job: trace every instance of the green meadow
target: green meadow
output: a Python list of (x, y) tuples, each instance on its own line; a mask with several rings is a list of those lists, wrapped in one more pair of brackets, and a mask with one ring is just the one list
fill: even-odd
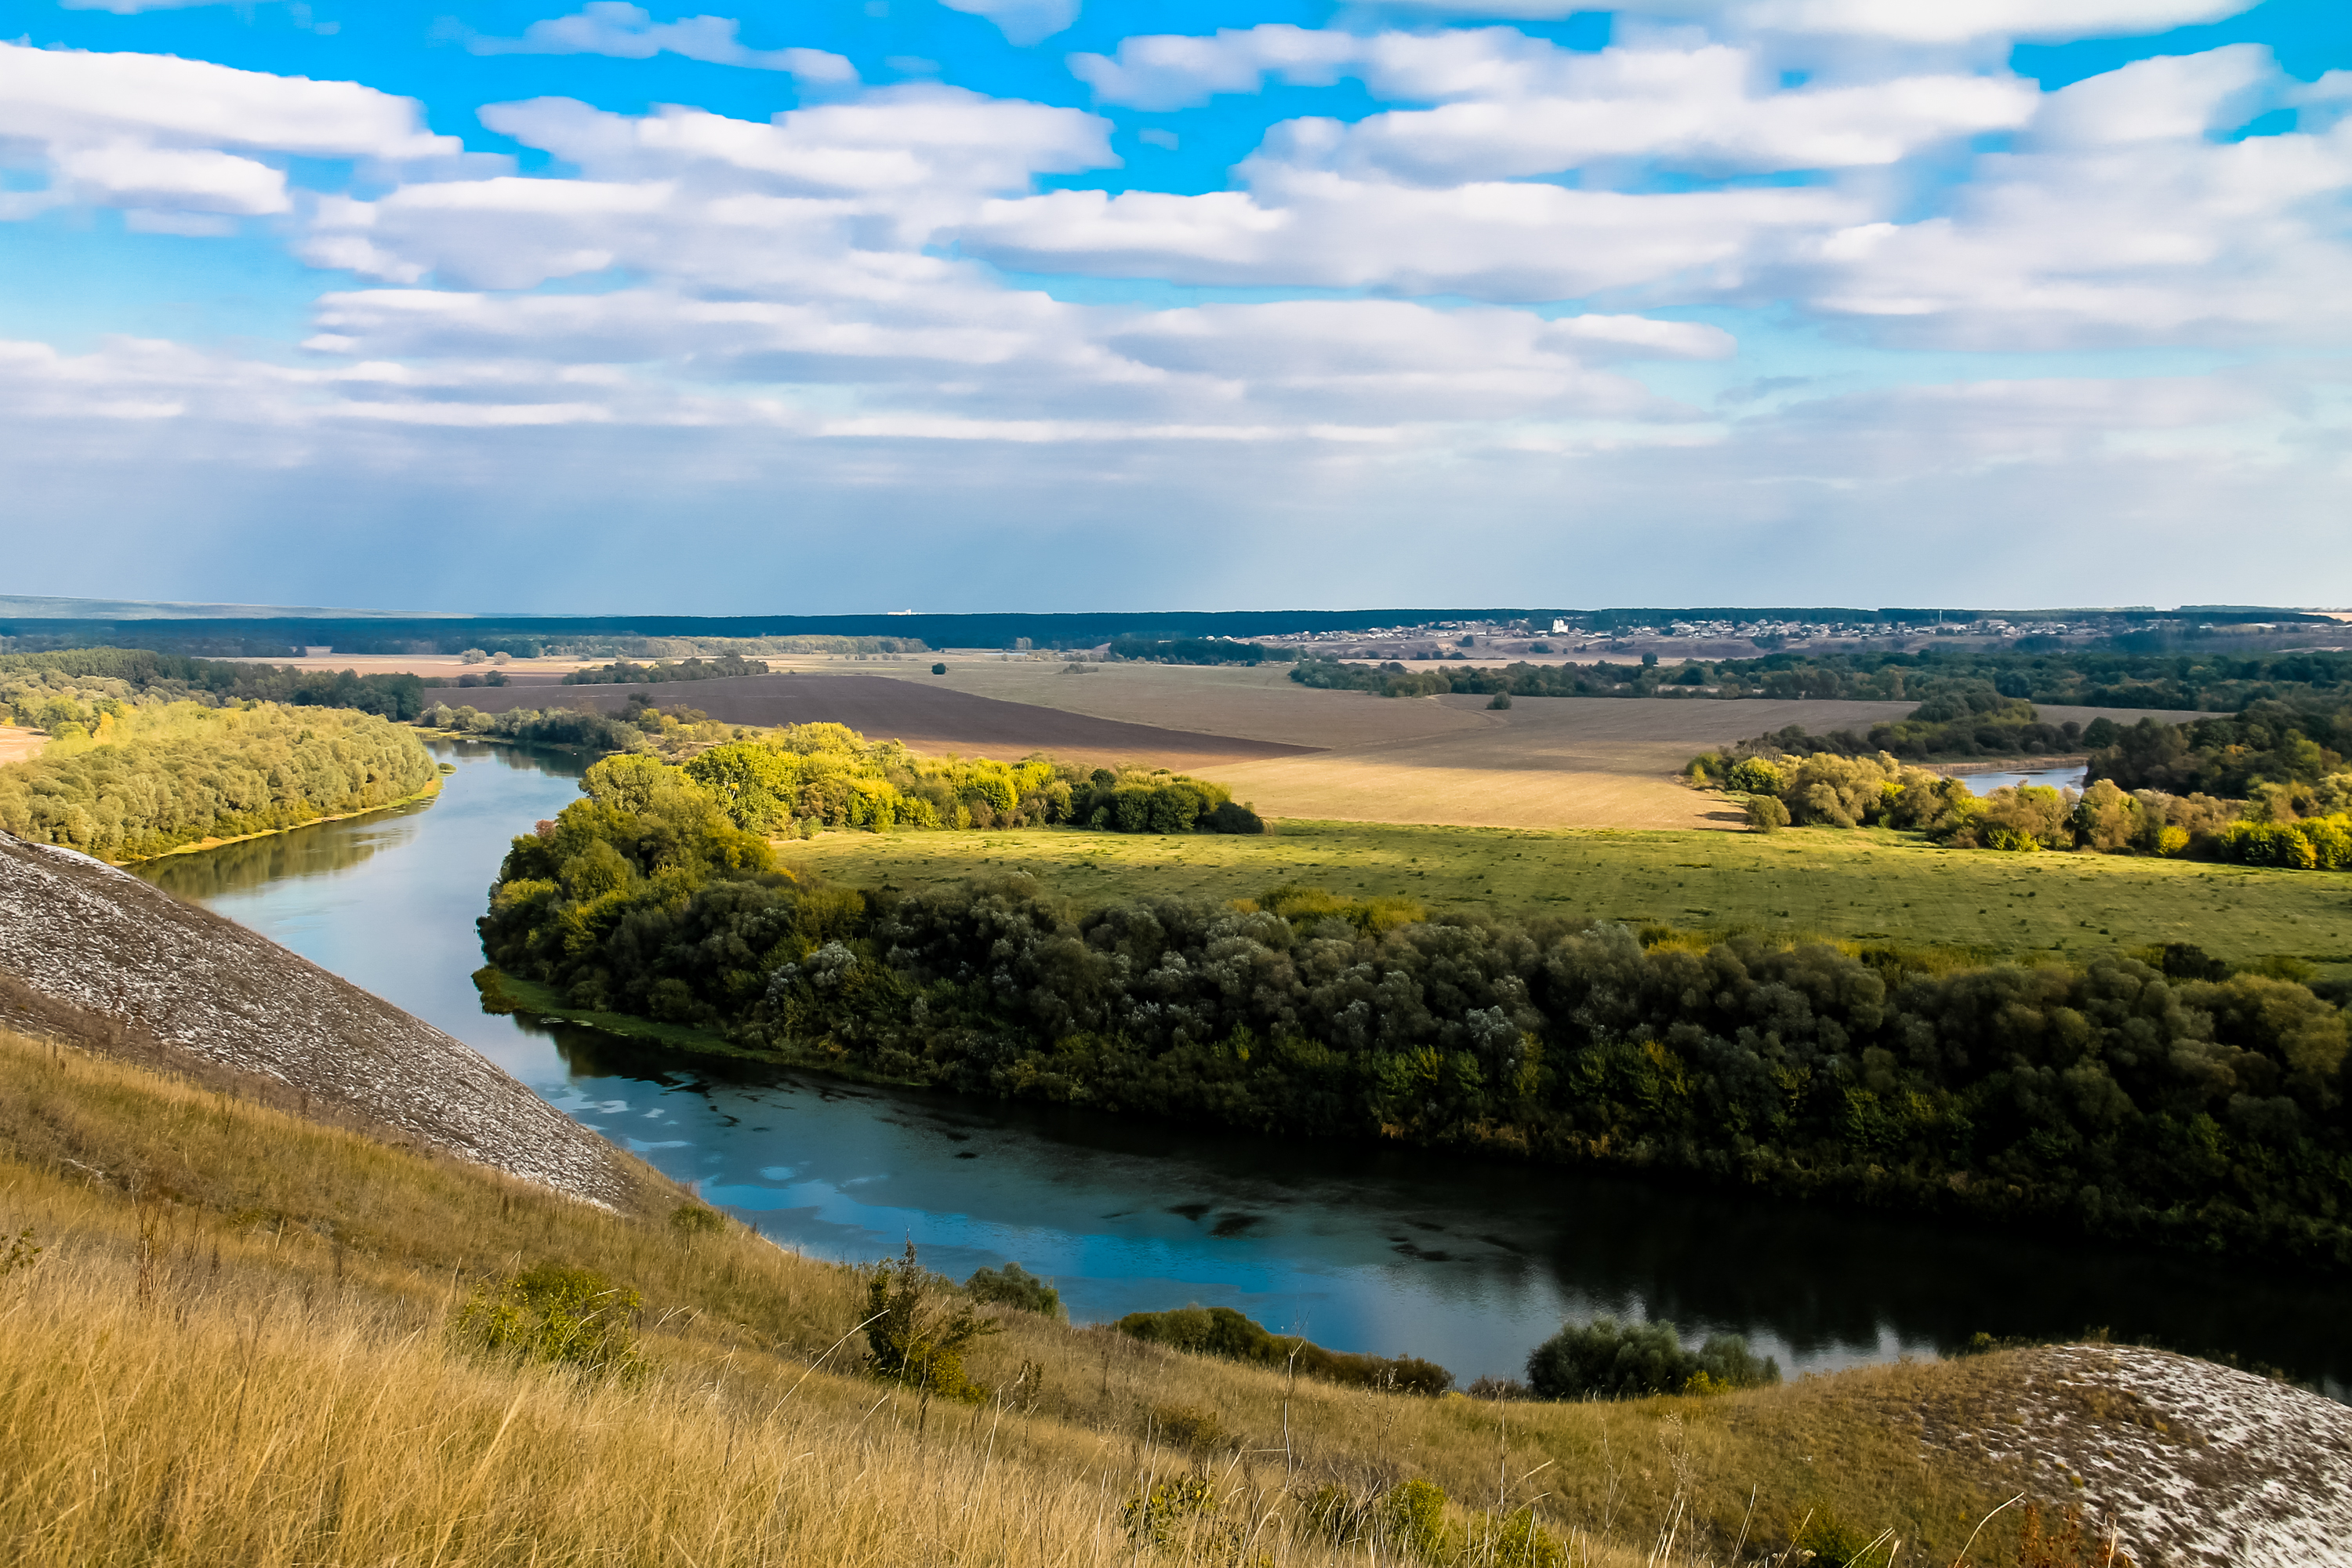
[(785, 860), (843, 884), (915, 890), (986, 874), (1026, 871), (1055, 893), (1096, 902), (1150, 894), (1239, 900), (1287, 881), (1313, 884), (1340, 894), (1411, 896), (1438, 913), (1480, 906), (1508, 913), (1541, 910), (1715, 932), (1743, 929), (1843, 940), (1883, 940), (2015, 955), (2189, 942), (2233, 963), (2284, 954), (2329, 970), (2352, 964), (2352, 877), (2107, 855), (1947, 849), (1885, 830), (1795, 829), (1769, 836), (1717, 831), (1522, 830), (1287, 821), (1272, 836), (1130, 836), (1060, 828), (898, 834), (833, 833), (783, 847)]

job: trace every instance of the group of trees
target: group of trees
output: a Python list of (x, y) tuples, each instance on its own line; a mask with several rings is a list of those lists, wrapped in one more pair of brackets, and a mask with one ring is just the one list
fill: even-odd
[(1605, 1314), (1586, 1324), (1568, 1324), (1529, 1354), (1527, 1381), (1535, 1394), (1549, 1399), (1620, 1398), (1667, 1394), (1712, 1394), (1779, 1384), (1781, 1374), (1776, 1359), (1755, 1357), (1742, 1335), (1711, 1334), (1696, 1352), (1685, 1348), (1671, 1321), (1624, 1322)]
[[(2265, 700), (2341, 704), (2352, 700), (2352, 654), (2306, 651), (2242, 655), (2116, 651), (1929, 648), (1915, 653), (1773, 654), (1753, 659), (1691, 660), (1667, 668), (1647, 655), (1638, 663), (1541, 666), (1515, 664), (1503, 670), (1412, 668), (1396, 660), (1371, 667), (1307, 656), (1291, 679), (1313, 687), (1414, 696), (1455, 692), (1527, 696), (1705, 696), (1732, 699), (1918, 700), (1956, 687), (1982, 687), (2000, 698), (2031, 703), (2114, 708), (2237, 710)], [(1872, 740), (1866, 747), (1914, 753)]]
[(1113, 659), (1194, 665), (1257, 664), (1267, 662), (1292, 662), (1300, 657), (1295, 649), (1285, 647), (1269, 647), (1256, 643), (1211, 637), (1153, 639), (1127, 636), (1113, 638), (1108, 646), (1108, 657)]
[(1131, 1313), (1117, 1321), (1115, 1330), (1130, 1337), (1185, 1352), (1297, 1373), (1339, 1384), (1434, 1396), (1453, 1386), (1454, 1374), (1440, 1365), (1411, 1356), (1391, 1358), (1331, 1351), (1297, 1336), (1276, 1335), (1232, 1308), (1191, 1306), (1168, 1311)]
[(1916, 761), (2050, 755), (2112, 744), (2123, 730), (2112, 720), (2101, 718), (2085, 726), (2072, 721), (2054, 725), (2043, 721), (2032, 702), (2000, 695), (1990, 682), (1956, 681), (1940, 687), (1902, 719), (1871, 725), (1865, 733), (1844, 729), (1817, 735), (1795, 724), (1698, 760), (1708, 768), (1748, 755), (1807, 756), (1824, 753), (1853, 757), (1882, 753)]
[(1149, 900), (1081, 910), (1045, 898), (1024, 878), (917, 896), (795, 881), (681, 771), (616, 758), (542, 835), (516, 839), (480, 927), (491, 963), (588, 1006), (695, 1025), (749, 1048), (915, 1083), (1303, 1135), (1384, 1137), (1578, 1163), (1680, 1170), (1769, 1190), (1999, 1218), (2038, 1218), (2119, 1234), (2352, 1268), (2352, 1150), (2344, 1015), (2300, 984), (2254, 974), (2194, 980), (2119, 955), (2075, 967), (1934, 969), (1892, 950), (1858, 952), (1739, 936), (1700, 951), (1643, 944), (1622, 928), (1574, 921), (1443, 917), (1294, 895), (1264, 907)]
[(645, 665), (621, 659), (602, 666), (579, 668), (562, 676), (562, 684), (653, 684), (770, 674), (769, 663), (730, 652), (710, 659), (691, 657), (677, 661), (657, 660)]
[(263, 702), (221, 709), (181, 701), (100, 710), (89, 727), (61, 722), (40, 755), (0, 770), (0, 828), (29, 840), (67, 846), (113, 862), (144, 858), (197, 840), (279, 830), (331, 816), (373, 809), (416, 794), (436, 776), (436, 765), (415, 732), (377, 715)]
[(100, 647), (32, 654), (0, 655), (0, 721), (59, 733), (58, 725), (80, 725), (86, 731), (102, 709), (183, 700), (211, 707), (258, 701), (301, 707), (341, 708), (404, 721), (415, 719), (425, 708), (425, 681), (415, 675), (361, 675), (187, 658), (140, 649)]
[[(1960, 782), (1908, 764), (1891, 745), (1870, 756), (1850, 733), (1818, 738), (1793, 728), (1692, 759), (1685, 775), (1746, 794), (1754, 826), (1876, 826), (1916, 831), (1961, 847), (2200, 856), (2286, 868), (2337, 869), (2352, 866), (2352, 771), (2347, 771), (2342, 749), (2352, 744), (2352, 709), (2328, 712), (2264, 701), (2233, 717), (2168, 725), (2150, 719), (2126, 728), (2102, 718), (2078, 733), (2093, 746), (2084, 791), (2010, 785), (1979, 799)], [(1968, 745), (2011, 755), (2030, 748), (1998, 745), (2003, 731), (1989, 727), (1955, 737), (1937, 751), (1933, 737), (2027, 705), (1978, 688), (1936, 695), (1898, 725), (1874, 728), (1871, 741), (1902, 737), (1933, 755), (1968, 754)]]

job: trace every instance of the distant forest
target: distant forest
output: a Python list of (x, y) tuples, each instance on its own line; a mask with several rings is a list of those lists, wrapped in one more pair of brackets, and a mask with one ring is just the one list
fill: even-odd
[(425, 679), (411, 674), (360, 675), (188, 658), (141, 649), (102, 647), (43, 653), (0, 655), (0, 721), (47, 730), (57, 724), (87, 723), (91, 703), (193, 700), (211, 707), (247, 701), (268, 701), (303, 707), (343, 708), (405, 721), (416, 719), (426, 705)]
[(1300, 661), (1290, 679), (1311, 687), (1413, 697), (1455, 692), (1484, 695), (1754, 698), (1918, 701), (1957, 684), (1982, 687), (1994, 696), (2033, 703), (2093, 707), (2231, 710), (2265, 700), (2352, 701), (2352, 654), (2306, 651), (2243, 655), (2077, 650), (2040, 652), (1931, 648), (1918, 653), (1774, 654), (1757, 658), (1659, 665), (1653, 657), (1642, 662), (1549, 665), (1516, 663), (1500, 669), (1440, 664), (1412, 668), (1395, 660), (1374, 666), (1310, 657)]
[(1113, 639), (1107, 647), (1108, 657), (1114, 659), (1209, 666), (1233, 664), (1255, 665), (1267, 662), (1295, 662), (1300, 657), (1296, 649), (1286, 647), (1270, 647), (1253, 642), (1216, 638), (1152, 639), (1127, 637)]
[(621, 659), (600, 667), (585, 668), (567, 673), (561, 683), (570, 685), (604, 684), (648, 684), (721, 679), (770, 673), (770, 666), (764, 660), (750, 659), (732, 653), (711, 659), (690, 658), (677, 661), (656, 661), (642, 665)]
[(2297, 983), (2228, 971), (2190, 949), (2065, 965), (1960, 967), (1904, 951), (1673, 937), (1649, 948), (1620, 926), (1426, 913), (1402, 900), (1357, 901), (1290, 887), (1242, 905), (1154, 899), (1083, 910), (1043, 896), (1026, 878), (919, 896), (825, 886), (779, 871), (765, 844), (671, 772), (626, 757), (607, 762), (553, 824), (515, 841), (480, 926), (495, 970), (552, 987), (571, 1005), (701, 1026), (749, 1049), (895, 1080), (1294, 1135), (1383, 1138), (1557, 1163), (1686, 1172), (1753, 1189), (2092, 1232), (2352, 1270), (2352, 1117), (2344, 1015)]

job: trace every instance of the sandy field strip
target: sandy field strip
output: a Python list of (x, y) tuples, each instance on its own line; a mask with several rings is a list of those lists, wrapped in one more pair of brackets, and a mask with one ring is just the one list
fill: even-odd
[(0, 766), (26, 760), (37, 754), (49, 738), (43, 732), (21, 727), (0, 725)]
[(1192, 770), (1309, 753), (1307, 745), (1154, 727), (994, 699), (872, 674), (806, 675), (775, 674), (655, 686), (554, 686), (521, 684), (450, 693), (443, 699), (489, 711), (540, 706), (590, 707), (617, 712), (633, 693), (647, 693), (665, 705), (687, 705), (730, 723), (762, 726), (816, 721), (841, 722), (874, 739), (897, 738), (918, 751), (1017, 757), (1037, 750), (1081, 762), (1124, 762)]

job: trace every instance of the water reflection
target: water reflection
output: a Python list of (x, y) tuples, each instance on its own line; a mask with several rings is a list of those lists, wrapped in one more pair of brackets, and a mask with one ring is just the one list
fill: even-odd
[(2082, 763), (2067, 767), (2020, 772), (1994, 772), (1958, 774), (1972, 792), (1979, 795), (1989, 795), (1998, 788), (2022, 785), (2036, 785), (2064, 789), (2082, 789), (2088, 770)]
[(1607, 1312), (1672, 1319), (1687, 1331), (1740, 1331), (1796, 1370), (1953, 1347), (1973, 1334), (2074, 1334), (2088, 1326), (2289, 1371), (2346, 1394), (2352, 1364), (2336, 1327), (2351, 1303), (2345, 1290), (2042, 1237), (1916, 1222), (1372, 1145), (1278, 1141), (859, 1085), (742, 1063), (653, 1055), (607, 1036), (483, 1015), (468, 976), (481, 960), (472, 926), (508, 839), (574, 798), (579, 760), (473, 745), (437, 748), (459, 768), (429, 808), (338, 824), (153, 864), (146, 874), (176, 893), (202, 900), (467, 1041), (558, 1107), (785, 1243), (824, 1257), (867, 1261), (915, 1239), (929, 1264), (953, 1276), (1013, 1260), (1055, 1279), (1076, 1319), (1095, 1321), (1192, 1300), (1234, 1307), (1344, 1350), (1428, 1355), (1465, 1377), (1513, 1372), (1561, 1319)]

